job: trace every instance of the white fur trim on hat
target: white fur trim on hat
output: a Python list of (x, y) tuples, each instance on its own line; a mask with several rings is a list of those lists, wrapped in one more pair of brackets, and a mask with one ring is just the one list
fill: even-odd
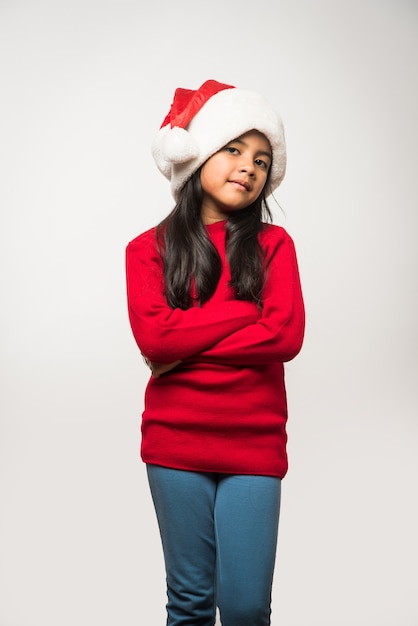
[(265, 135), (270, 143), (273, 154), (269, 193), (273, 192), (283, 180), (286, 168), (286, 149), (283, 125), (281, 119), (268, 102), (260, 93), (238, 88), (229, 88), (212, 95), (191, 120), (185, 129), (165, 125), (161, 128), (152, 145), (152, 154), (159, 169), (167, 179), (171, 181), (171, 190), (174, 198), (178, 200), (180, 190), (193, 173), (211, 156), (232, 140), (252, 130), (257, 130)]

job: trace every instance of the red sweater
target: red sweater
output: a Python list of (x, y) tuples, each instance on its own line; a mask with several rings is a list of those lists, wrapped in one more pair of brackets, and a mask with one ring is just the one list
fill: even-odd
[(146, 389), (142, 426), (141, 456), (144, 462), (185, 470), (243, 474), (259, 474), (283, 477), (287, 471), (286, 430), (287, 411), (283, 363), (295, 357), (301, 348), (304, 330), (304, 309), (296, 257), (292, 240), (283, 228), (266, 224), (259, 236), (268, 264), (268, 272), (263, 294), (262, 313), (253, 303), (235, 300), (234, 292), (229, 285), (230, 274), (225, 255), (225, 221), (207, 226), (207, 231), (222, 259), (222, 274), (215, 293), (207, 303), (185, 310), (170, 308), (163, 296), (163, 264), (156, 247), (155, 229), (151, 229), (130, 242), (127, 248), (127, 283), (129, 316), (134, 336), (142, 353), (153, 362), (168, 363), (181, 359), (183, 364), (156, 379), (151, 377)]

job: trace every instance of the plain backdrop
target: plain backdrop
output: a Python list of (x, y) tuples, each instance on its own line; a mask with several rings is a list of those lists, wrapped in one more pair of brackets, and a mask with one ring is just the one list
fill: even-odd
[(306, 341), (302, 353), (287, 366), (290, 470), (284, 482), (272, 619), (273, 626), (418, 626), (417, 561), (418, 557), (417, 284), (418, 4), (413, 0), (265, 0), (158, 1), (143, 3), (132, 0), (0, 0), (0, 145), (1, 211), (0, 626), (158, 626), (165, 623), (165, 587), (163, 562), (156, 522), (138, 450), (143, 394), (148, 375), (130, 331), (126, 310), (124, 256), (127, 242), (162, 219), (174, 205), (168, 185), (151, 160), (150, 144), (170, 106), (175, 87), (196, 88), (209, 78), (263, 92), (283, 116), (288, 146), (288, 174), (271, 203), (276, 222), (287, 229), (296, 242), (307, 309)]

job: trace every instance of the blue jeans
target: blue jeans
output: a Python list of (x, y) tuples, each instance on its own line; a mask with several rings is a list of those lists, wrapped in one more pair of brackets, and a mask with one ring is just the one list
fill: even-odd
[(214, 626), (215, 614), (218, 605), (223, 626), (268, 626), (270, 622), (271, 593), (277, 541), (281, 482), (279, 478), (265, 476), (213, 474), (176, 470), (154, 465), (147, 465), (148, 477), (162, 540), (167, 580), (167, 626)]

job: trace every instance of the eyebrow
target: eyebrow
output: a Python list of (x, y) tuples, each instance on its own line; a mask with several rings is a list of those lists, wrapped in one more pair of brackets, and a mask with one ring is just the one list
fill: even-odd
[[(262, 155), (267, 156), (271, 161), (272, 159), (272, 153), (268, 151), (259, 150), (256, 154), (258, 155)], [(238, 143), (248, 147), (248, 144), (244, 141), (238, 138), (233, 140), (232, 139), (231, 143)]]

